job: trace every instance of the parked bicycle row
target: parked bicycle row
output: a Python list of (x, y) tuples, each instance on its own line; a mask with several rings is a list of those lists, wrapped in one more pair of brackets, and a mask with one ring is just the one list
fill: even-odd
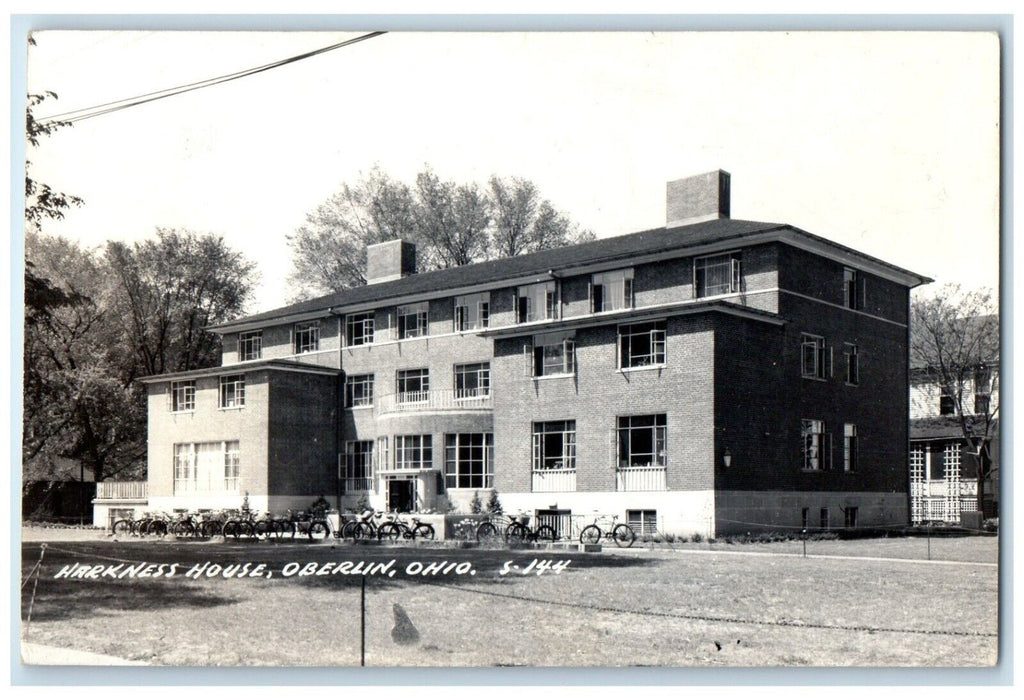
[[(434, 527), (416, 517), (371, 510), (342, 516), (340, 527), (336, 528), (325, 510), (289, 511), (281, 517), (244, 509), (201, 513), (179, 513), (172, 516), (164, 513), (144, 513), (141, 517), (122, 519), (113, 523), (112, 532), (115, 536), (171, 536), (188, 539), (208, 539), (219, 536), (234, 540), (293, 540), (301, 538), (320, 540), (331, 538), (359, 541), (435, 540), (436, 534)], [(629, 524), (617, 523), (617, 517), (596, 516), (591, 523), (571, 528), (572, 533), (560, 533), (550, 524), (530, 525), (528, 515), (499, 515), (483, 520), (468, 518), (454, 525), (451, 535), (455, 539), (475, 542), (490, 546), (553, 542), (577, 538), (581, 544), (598, 544), (603, 540), (610, 540), (620, 547), (631, 547), (637, 537)]]

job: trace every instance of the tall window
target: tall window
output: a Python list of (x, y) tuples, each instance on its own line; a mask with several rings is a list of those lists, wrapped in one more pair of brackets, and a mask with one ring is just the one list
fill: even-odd
[(814, 419), (802, 419), (801, 424), (802, 447), (803, 457), (803, 470), (816, 471), (827, 470), (831, 468), (831, 436), (825, 432), (825, 421)]
[(858, 461), (858, 438), (856, 425), (847, 423), (844, 427), (843, 460), (844, 471), (849, 472), (857, 471)]
[(574, 470), (576, 466), (576, 424), (574, 420), (569, 421), (537, 422), (533, 423), (533, 470)]
[(741, 288), (741, 255), (737, 252), (719, 255), (697, 258), (694, 265), (694, 282), (695, 296), (699, 298), (739, 292)]
[(515, 299), (515, 310), (517, 322), (522, 323), (541, 320), (558, 318), (558, 305), (557, 287), (554, 281), (518, 287)]
[(460, 332), (489, 327), (489, 293), (485, 293), (455, 297), (454, 304), (454, 331)]
[(346, 346), (355, 346), (374, 343), (374, 312), (364, 312), (366, 313), (350, 314), (346, 316)]
[(424, 402), (429, 399), (429, 374), (428, 369), (414, 369), (410, 370), (399, 370), (397, 376), (397, 387), (398, 401), (401, 403)]
[(656, 415), (620, 416), (617, 423), (618, 441), (618, 463), (620, 468), (635, 467), (667, 466), (667, 427), (666, 414), (654, 414)]
[(428, 305), (427, 302), (397, 307), (397, 323), (398, 339), (405, 339), (426, 336), (428, 328), (427, 320), (428, 316)]
[(820, 529), (825, 530), (829, 529), (829, 508), (820, 508)]
[(943, 389), (940, 396), (939, 409), (939, 415), (955, 415), (955, 404), (954, 397)]
[(445, 435), (445, 478), (446, 488), (489, 488), (493, 486), (493, 433), (459, 433)]
[(195, 411), (195, 399), (196, 385), (195, 381), (190, 380), (188, 381), (179, 381), (171, 382), (170, 390), (171, 400), (171, 410), (174, 412)]
[(351, 375), (347, 376), (345, 386), (347, 407), (359, 407), (372, 406), (374, 399), (374, 374), (365, 374), (363, 375)]
[(623, 369), (665, 364), (666, 334), (666, 321), (656, 321), (650, 323), (636, 324), (619, 327), (619, 366)]
[(846, 358), (846, 383), (853, 385), (859, 384), (859, 363), (858, 346), (847, 342), (844, 347), (844, 354)]
[(857, 524), (858, 507), (854, 506), (850, 506), (843, 509), (844, 511), (844, 527), (849, 528), (856, 528)]
[(221, 492), (238, 492), (240, 477), (240, 454), (239, 441), (217, 441), (198, 443), (178, 443), (173, 446), (174, 478), (174, 494), (191, 492), (208, 493)]
[(244, 375), (232, 375), (219, 377), (219, 408), (232, 408), (243, 407), (245, 404), (245, 379)]
[(591, 312), (609, 311), (633, 307), (633, 269), (627, 269), (601, 273), (593, 275), (590, 288)]
[(248, 361), (261, 359), (262, 355), (262, 329), (253, 331), (243, 332), (239, 334), (239, 357), (241, 361)]
[(455, 365), (454, 369), (455, 383), (455, 399), (486, 397), (490, 395), (490, 366), (487, 362)]
[(987, 367), (979, 367), (974, 374), (974, 414), (987, 414), (990, 410), (993, 374), (991, 369)]
[(864, 290), (863, 279), (860, 275), (857, 270), (850, 268), (844, 268), (843, 275), (844, 297), (844, 304), (847, 308), (854, 309), (862, 309), (864, 304)]
[(825, 338), (809, 334), (801, 334), (801, 370), (803, 378), (826, 379), (826, 369), (829, 364), (826, 351)]
[(320, 333), (319, 321), (312, 321), (296, 324), (294, 330), (294, 350), (295, 354), (319, 351)]
[(524, 346), (524, 352), (527, 356), (527, 367), (532, 368), (532, 376), (537, 377), (574, 374), (575, 370), (575, 340), (566, 333), (551, 333), (534, 336), (533, 344)]
[(432, 435), (401, 435), (395, 436), (395, 457), (397, 469), (429, 469), (433, 466), (432, 449)]
[(372, 490), (372, 469), (373, 441), (365, 441), (347, 441), (345, 455), (345, 478), (344, 491), (361, 491)]

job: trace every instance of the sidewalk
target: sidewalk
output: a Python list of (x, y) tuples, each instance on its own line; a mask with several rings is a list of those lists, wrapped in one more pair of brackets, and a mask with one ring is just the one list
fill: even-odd
[(127, 660), (117, 657), (84, 651), (47, 646), (23, 641), (21, 645), (21, 655), (22, 663), (28, 665), (95, 666), (147, 666), (145, 662)]

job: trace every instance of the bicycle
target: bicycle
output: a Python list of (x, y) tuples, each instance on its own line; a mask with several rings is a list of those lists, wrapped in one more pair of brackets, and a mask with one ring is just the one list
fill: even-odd
[(373, 540), (378, 539), (378, 530), (383, 521), (384, 512), (380, 511), (376, 511), (368, 509), (356, 515), (356, 519), (345, 522), (341, 531), (341, 536), (346, 539), (361, 540)]
[(433, 540), (435, 535), (434, 529), (431, 525), (421, 522), (418, 518), (412, 517), (413, 525), (411, 526), (400, 518), (399, 513), (392, 513), (389, 517), (388, 521), (381, 525), (377, 532), (378, 540), (387, 539), (393, 541), (400, 539), (419, 539)]
[(558, 538), (554, 528), (548, 525), (541, 525), (534, 530), (526, 524), (527, 516), (521, 513), (520, 514), (507, 516), (509, 521), (501, 530), (493, 520), (489, 520), (479, 525), (476, 530), (477, 541), (486, 544), (494, 544), (502, 539), (509, 544), (520, 544), (527, 542), (548, 541), (553, 542)]
[[(607, 516), (595, 515), (593, 523), (588, 525), (581, 530), (579, 540), (581, 544), (598, 544), (604, 538), (612, 539), (618, 547), (631, 547), (636, 539), (636, 534), (628, 524), (622, 523), (617, 523), (618, 515)], [(611, 524), (603, 530), (597, 523), (607, 521), (610, 516)]]

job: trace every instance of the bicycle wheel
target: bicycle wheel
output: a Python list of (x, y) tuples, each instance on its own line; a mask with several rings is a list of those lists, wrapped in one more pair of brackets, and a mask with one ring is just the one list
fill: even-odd
[(168, 533), (168, 526), (166, 522), (161, 520), (154, 520), (150, 525), (147, 531), (147, 534), (151, 534), (159, 536), (166, 536)]
[(242, 534), (241, 522), (236, 520), (230, 520), (223, 524), (222, 533), (225, 538), (232, 538), (237, 540)]
[(628, 524), (619, 524), (613, 529), (612, 536), (617, 546), (627, 548), (632, 546), (636, 538), (635, 532), (633, 530)]
[(280, 519), (276, 521), (276, 527), (279, 532), (278, 537), (280, 539), (294, 539), (295, 535), (295, 524), (289, 520)]
[(492, 545), (502, 540), (495, 525), (488, 522), (484, 522), (477, 527), (476, 532), (476, 538), (478, 543)]
[(219, 521), (213, 520), (202, 523), (201, 528), (201, 533), (203, 537), (208, 539), (221, 534), (223, 529), (223, 524)]
[(111, 530), (112, 534), (116, 536), (126, 536), (131, 534), (132, 530), (132, 522), (128, 520), (118, 520), (113, 523)]
[(377, 536), (379, 540), (397, 541), (402, 535), (402, 529), (397, 523), (384, 523), (378, 530)]
[(271, 533), (271, 520), (260, 520), (253, 524), (253, 532), (255, 537), (260, 538), (267, 538)]
[(358, 521), (351, 520), (346, 522), (342, 525), (341, 532), (341, 537), (345, 539), (355, 539), (356, 535), (355, 534), (359, 524)]
[(581, 531), (580, 538), (581, 544), (597, 544), (600, 542), (602, 535), (600, 528), (595, 525), (589, 525)]
[(132, 534), (139, 536), (145, 536), (148, 532), (149, 524), (152, 522), (151, 519), (145, 519), (138, 521), (132, 523)]
[(555, 542), (558, 538), (554, 528), (548, 525), (542, 525), (536, 530), (535, 535), (536, 541), (549, 542)]
[(435, 537), (435, 530), (430, 524), (421, 523), (414, 528), (412, 532), (414, 539), (433, 540)]
[(327, 522), (322, 520), (315, 520), (310, 523), (308, 534), (310, 540), (324, 540), (329, 534), (329, 528)]
[(239, 532), (242, 537), (250, 538), (250, 539), (255, 537), (255, 530), (254, 523), (247, 521), (239, 521)]
[(357, 541), (371, 541), (377, 538), (377, 532), (374, 526), (366, 522), (358, 522), (353, 530), (353, 539)]
[(520, 544), (524, 542), (528, 539), (528, 532), (525, 526), (521, 523), (517, 522), (513, 522), (506, 528), (505, 535), (505, 540), (511, 544)]
[(189, 522), (183, 521), (172, 524), (171, 533), (176, 537), (193, 537), (195, 534), (195, 527)]

